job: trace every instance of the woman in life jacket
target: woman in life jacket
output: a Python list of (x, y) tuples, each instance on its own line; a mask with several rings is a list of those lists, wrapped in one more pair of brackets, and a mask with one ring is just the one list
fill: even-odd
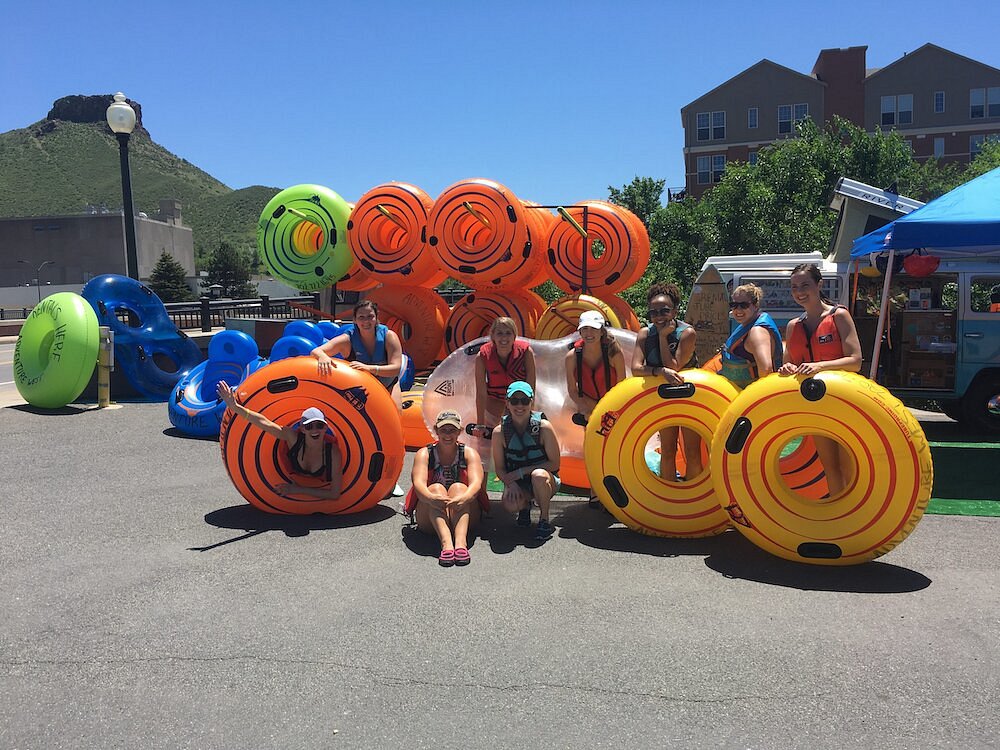
[(445, 410), (438, 413), (434, 426), (436, 442), (420, 449), (415, 455), (412, 472), (412, 487), (406, 499), (404, 511), (414, 516), (418, 529), (426, 533), (436, 534), (442, 544), (438, 561), (441, 566), (466, 565), (471, 561), (467, 540), (469, 531), (475, 527), (489, 503), (484, 487), (484, 472), (481, 458), (475, 449), (460, 442), (461, 417), (456, 411)]
[(504, 485), (501, 501), (508, 512), (517, 513), (517, 526), (531, 526), (530, 510), (533, 502), (538, 505), (540, 512), (535, 538), (542, 541), (551, 537), (555, 529), (549, 520), (550, 502), (559, 486), (560, 447), (553, 427), (540, 413), (532, 410), (534, 394), (532, 385), (523, 381), (516, 381), (508, 386), (506, 393), (506, 413), (492, 434), (492, 454), (496, 475)]
[(476, 425), (472, 434), (485, 438), (499, 422), (504, 412), (507, 387), (513, 382), (525, 381), (534, 389), (536, 376), (534, 353), (527, 341), (517, 338), (517, 327), (515, 321), (508, 317), (498, 317), (490, 327), (490, 341), (481, 347), (475, 362), (476, 374)]
[[(695, 350), (697, 334), (694, 327), (678, 319), (681, 300), (680, 292), (675, 284), (654, 283), (650, 286), (647, 296), (650, 325), (639, 331), (633, 353), (631, 368), (633, 376), (662, 376), (669, 385), (679, 385), (685, 382), (679, 370), (699, 366)], [(660, 477), (672, 481), (678, 478), (676, 464), (678, 433), (683, 441), (686, 469), (683, 479), (692, 479), (700, 474), (703, 468), (701, 439), (696, 432), (686, 428), (668, 427), (659, 431), (661, 451), (660, 460)]]
[(309, 487), (293, 482), (277, 484), (274, 488), (278, 494), (287, 497), (295, 495), (334, 500), (340, 498), (342, 479), (342, 461), (336, 438), (330, 430), (324, 414), (319, 408), (311, 407), (304, 410), (299, 421), (292, 426), (282, 427), (261, 414), (238, 403), (230, 385), (223, 380), (219, 382), (217, 389), (218, 396), (236, 415), (247, 420), (263, 431), (283, 441), (287, 452), (288, 463), (293, 474), (307, 477), (325, 479), (326, 485), (318, 487)]
[(364, 300), (354, 305), (353, 318), (355, 323), (346, 331), (311, 351), (312, 356), (318, 360), (318, 372), (322, 375), (331, 371), (331, 358), (338, 356), (346, 360), (353, 369), (368, 372), (375, 377), (391, 392), (399, 377), (403, 364), (401, 343), (396, 333), (377, 321), (378, 307), (373, 301)]
[(776, 371), (782, 366), (783, 352), (781, 335), (778, 326), (769, 314), (760, 310), (760, 304), (763, 294), (762, 290), (754, 284), (744, 284), (734, 290), (729, 304), (731, 316), (739, 326), (729, 337), (719, 356), (718, 369), (706, 364), (706, 369), (713, 369), (728, 379), (739, 388), (744, 388), (752, 382)]
[[(587, 310), (580, 315), (578, 326), (580, 337), (566, 354), (565, 362), (567, 390), (581, 417), (580, 421), (585, 426), (598, 402), (613, 386), (625, 378), (626, 371), (623, 351), (617, 341), (608, 334), (604, 317), (599, 311)], [(596, 495), (591, 493), (589, 506), (596, 508), (601, 504)]]
[[(859, 372), (862, 361), (861, 349), (855, 324), (847, 309), (828, 300), (821, 293), (822, 274), (816, 264), (800, 264), (793, 269), (791, 275), (791, 291), (793, 299), (805, 310), (802, 315), (790, 321), (786, 327), (784, 362), (778, 371), (784, 375), (814, 375), (825, 370), (841, 370)], [(852, 467), (848, 452), (836, 440), (814, 435), (813, 439), (827, 479), (830, 497), (835, 497), (847, 486)]]

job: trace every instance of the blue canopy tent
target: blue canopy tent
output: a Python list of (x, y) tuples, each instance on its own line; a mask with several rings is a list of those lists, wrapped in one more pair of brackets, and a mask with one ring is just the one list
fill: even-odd
[(856, 258), (887, 251), (889, 255), (884, 279), (880, 315), (876, 332), (870, 377), (877, 371), (879, 351), (888, 305), (888, 297), (895, 252), (921, 248), (938, 257), (970, 257), (989, 254), (1000, 254), (1000, 167), (966, 183), (887, 225), (856, 239), (852, 245), (851, 257)]

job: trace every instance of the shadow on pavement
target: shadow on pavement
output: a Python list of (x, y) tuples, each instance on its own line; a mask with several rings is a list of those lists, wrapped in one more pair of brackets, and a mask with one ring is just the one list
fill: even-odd
[(77, 415), (87, 413), (98, 409), (97, 405), (85, 406), (79, 406), (71, 405), (55, 408), (45, 408), (34, 406), (30, 404), (19, 404), (6, 407), (7, 408), (31, 414), (46, 416), (58, 416)]
[(188, 547), (189, 551), (207, 551), (270, 531), (281, 531), (288, 537), (299, 537), (306, 536), (312, 531), (322, 531), (366, 525), (381, 522), (395, 515), (394, 511), (382, 504), (360, 513), (340, 515), (313, 514), (309, 515), (282, 515), (265, 513), (248, 504), (223, 508), (206, 514), (204, 518), (208, 524), (225, 529), (245, 530), (247, 533), (203, 547)]
[(201, 436), (189, 434), (182, 431), (175, 427), (172, 426), (163, 430), (162, 429), (162, 434), (168, 437), (219, 443), (219, 434), (213, 435)]
[(727, 578), (744, 580), (811, 591), (832, 591), (852, 593), (906, 593), (922, 590), (932, 583), (931, 579), (913, 570), (877, 561), (847, 567), (816, 565), (793, 562), (776, 557), (760, 549), (736, 532), (729, 532), (713, 539), (727, 541), (705, 559), (705, 565)]

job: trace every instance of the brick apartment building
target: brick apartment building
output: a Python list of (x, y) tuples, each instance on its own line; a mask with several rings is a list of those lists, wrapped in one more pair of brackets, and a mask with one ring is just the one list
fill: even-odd
[(869, 131), (897, 129), (920, 161), (933, 157), (943, 161), (970, 162), (987, 138), (1000, 136), (1000, 70), (929, 43), (882, 68), (866, 69), (866, 46), (822, 50), (808, 76), (764, 59), (683, 107), (680, 112), (685, 133), (684, 153), (687, 195), (699, 197), (721, 178), (729, 161), (754, 162), (760, 148), (780, 139), (794, 136), (794, 122), (809, 117), (821, 124), (838, 114)]

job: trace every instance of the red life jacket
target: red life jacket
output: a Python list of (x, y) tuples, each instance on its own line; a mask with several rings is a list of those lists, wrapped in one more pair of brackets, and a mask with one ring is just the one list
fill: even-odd
[(573, 344), (576, 360), (576, 376), (578, 392), (582, 395), (599, 401), (618, 381), (617, 373), (611, 365), (607, 346), (602, 343), (601, 350), (602, 357), (596, 368), (591, 368), (584, 362), (583, 355), (584, 340), (580, 339)]
[(817, 362), (834, 360), (844, 356), (843, 343), (835, 319), (837, 312), (846, 308), (841, 305), (836, 305), (822, 317), (815, 331), (809, 332), (806, 325), (806, 312), (793, 321), (787, 344), (788, 361), (794, 364), (800, 364), (804, 362)]
[(484, 358), (486, 366), (486, 373), (487, 391), (489, 396), (501, 400), (505, 399), (507, 387), (512, 383), (519, 380), (527, 380), (527, 366), (526, 357), (529, 345), (525, 340), (515, 339), (512, 350), (507, 359), (506, 365), (502, 364), (497, 354), (494, 342), (490, 341), (483, 345), (479, 351), (479, 356)]

